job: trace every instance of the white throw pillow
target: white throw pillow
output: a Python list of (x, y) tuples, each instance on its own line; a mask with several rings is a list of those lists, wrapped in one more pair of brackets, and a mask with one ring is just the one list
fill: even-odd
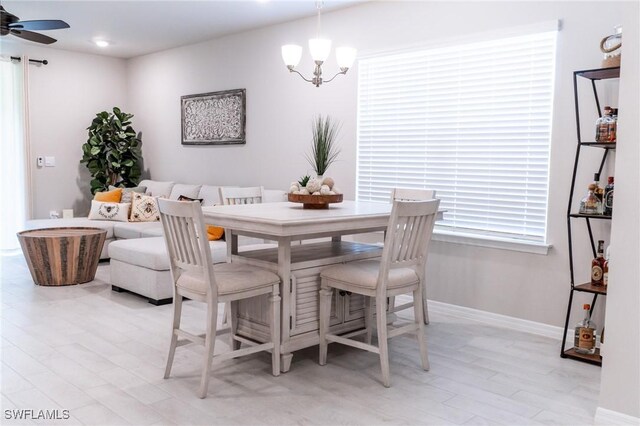
[(131, 204), (127, 203), (99, 202), (101, 201), (92, 200), (91, 205), (91, 209), (88, 218), (92, 220), (102, 220), (128, 222), (129, 211)]
[(130, 221), (133, 222), (147, 222), (158, 221), (160, 220), (158, 204), (156, 197), (143, 195), (138, 193), (134, 193)]

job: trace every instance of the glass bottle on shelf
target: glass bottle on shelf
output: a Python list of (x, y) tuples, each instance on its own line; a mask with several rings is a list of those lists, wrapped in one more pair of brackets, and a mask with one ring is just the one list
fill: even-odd
[(612, 215), (613, 204), (614, 198), (614, 176), (608, 177), (608, 181), (607, 185), (604, 190), (603, 214), (608, 216)]
[(604, 285), (604, 268), (605, 264), (604, 253), (604, 241), (599, 239), (598, 244), (597, 257), (592, 260), (591, 273), (591, 284), (595, 286), (600, 286)]
[(600, 143), (604, 142), (608, 142), (608, 137), (610, 121), (611, 116), (612, 112), (612, 108), (609, 106), (605, 106), (604, 111), (604, 115), (600, 117), (596, 121), (596, 135), (595, 140)]
[(608, 119), (608, 123), (607, 142), (615, 143), (617, 138), (617, 130), (618, 112), (618, 108), (612, 108), (611, 115)]
[(579, 213), (581, 214), (594, 215), (598, 215), (602, 214), (602, 203), (595, 194), (596, 185), (590, 183), (588, 193), (580, 202)]
[(610, 259), (610, 246), (608, 246), (606, 250), (605, 260), (603, 268), (603, 284), (606, 288), (608, 285), (609, 263)]
[[(604, 209), (604, 195), (605, 191), (603, 187), (601, 186), (600, 185), (600, 174), (595, 172), (594, 177), (594, 184), (595, 186), (594, 190), (594, 194), (600, 201), (603, 206), (603, 211)], [(604, 212), (600, 212), (601, 215)]]
[(584, 304), (583, 307), (584, 315), (584, 319), (575, 326), (574, 343), (574, 350), (579, 353), (584, 354), (594, 354), (596, 349), (596, 328), (595, 324), (591, 319), (590, 304)]

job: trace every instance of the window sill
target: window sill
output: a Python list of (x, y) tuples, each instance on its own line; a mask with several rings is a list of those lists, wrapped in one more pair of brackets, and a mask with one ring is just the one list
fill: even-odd
[(530, 241), (525, 241), (506, 238), (502, 238), (493, 236), (486, 236), (474, 234), (454, 233), (453, 232), (434, 229), (432, 239), (435, 241), (483, 247), (544, 255), (547, 255), (552, 245)]

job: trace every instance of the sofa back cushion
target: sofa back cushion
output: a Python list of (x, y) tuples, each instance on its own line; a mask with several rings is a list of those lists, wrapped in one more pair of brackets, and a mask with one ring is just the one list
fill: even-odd
[(198, 196), (202, 185), (197, 185), (181, 184), (177, 183), (174, 184), (169, 196), (169, 199), (174, 200), (178, 200), (179, 196), (184, 196), (193, 199), (202, 198)]
[(139, 186), (146, 186), (146, 195), (152, 195), (150, 196), (169, 198), (171, 192), (175, 182), (165, 182), (149, 180), (142, 180), (139, 184)]
[(206, 185), (202, 185), (198, 196), (194, 198), (203, 199), (202, 206), (207, 207), (222, 204), (219, 197), (219, 186)]

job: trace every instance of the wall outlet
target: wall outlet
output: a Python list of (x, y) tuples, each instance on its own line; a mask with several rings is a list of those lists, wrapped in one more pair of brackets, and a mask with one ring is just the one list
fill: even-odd
[(37, 156), (37, 167), (43, 167), (44, 165), (44, 157), (42, 156)]
[(55, 210), (51, 210), (49, 213), (51, 219), (56, 219), (60, 218), (60, 216), (59, 212)]

